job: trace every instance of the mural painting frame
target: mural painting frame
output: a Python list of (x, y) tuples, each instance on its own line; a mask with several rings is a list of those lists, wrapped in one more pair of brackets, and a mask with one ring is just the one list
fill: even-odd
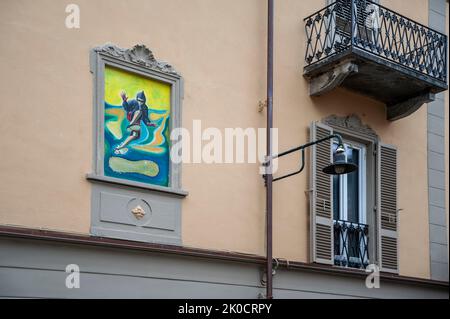
[[(181, 163), (175, 163), (170, 160), (170, 153), (169, 156), (169, 177), (168, 186), (164, 186), (107, 176), (104, 171), (105, 146), (105, 135), (104, 137), (105, 123), (104, 117), (105, 111), (105, 68), (109, 67), (141, 77), (166, 84), (170, 87), (170, 101), (169, 134), (173, 129), (181, 127), (181, 113), (183, 94), (183, 79), (179, 73), (170, 65), (164, 62), (156, 60), (151, 50), (143, 45), (136, 45), (131, 49), (123, 49), (111, 44), (106, 45), (92, 49), (90, 59), (90, 69), (94, 76), (93, 103), (94, 107), (93, 152), (93, 173), (87, 175), (88, 179), (128, 186), (141, 188), (183, 196), (188, 194), (181, 189)], [(169, 142), (169, 153), (172, 144), (179, 142), (179, 140), (173, 140)]]

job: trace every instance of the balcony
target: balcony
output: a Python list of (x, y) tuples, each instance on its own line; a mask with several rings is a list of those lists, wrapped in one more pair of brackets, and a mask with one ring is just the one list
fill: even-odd
[(385, 104), (387, 119), (393, 121), (407, 116), (415, 111), (423, 104), (434, 100), (434, 95), (447, 89), (447, 37), (442, 34), (371, 1), (365, 0), (338, 0), (304, 19), (307, 42), (306, 46), (304, 76), (310, 82), (310, 96), (319, 96), (340, 86), (370, 97)]
[(365, 269), (369, 263), (368, 242), (369, 237), (368, 236), (369, 230), (368, 225), (339, 220), (334, 220), (334, 264), (337, 266)]

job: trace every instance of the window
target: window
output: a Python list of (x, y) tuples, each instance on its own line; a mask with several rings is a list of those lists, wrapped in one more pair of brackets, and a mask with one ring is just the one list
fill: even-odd
[(330, 46), (333, 41), (337, 47), (333, 48), (338, 51), (345, 48), (349, 44), (351, 31), (352, 11), (354, 16), (356, 26), (353, 30), (353, 36), (362, 40), (374, 43), (376, 43), (380, 26), (380, 9), (378, 0), (369, 1), (363, 0), (356, 1), (348, 0), (336, 0), (334, 1), (327, 1), (331, 13), (330, 18), (325, 20), (335, 31), (331, 32), (327, 42)]
[(343, 136), (346, 149), (346, 159), (360, 168), (355, 172), (337, 177), (324, 174), (322, 169), (333, 161), (333, 152), (337, 145), (331, 139), (313, 146), (311, 150), (310, 195), (310, 210), (311, 258), (312, 262), (343, 267), (364, 268), (371, 263), (377, 263), (382, 271), (398, 273), (397, 206), (397, 149), (393, 146), (382, 143), (375, 132), (354, 115), (343, 117), (332, 115), (319, 122), (312, 122), (311, 127), (311, 141), (324, 138), (336, 132)]
[[(366, 210), (366, 146), (355, 142), (345, 142), (346, 152), (346, 161), (358, 165), (358, 170), (349, 174), (333, 176), (333, 213), (334, 235), (334, 261), (335, 265), (354, 267), (358, 268), (365, 267), (368, 263), (368, 230)], [(333, 145), (333, 152), (337, 147), (336, 141)]]

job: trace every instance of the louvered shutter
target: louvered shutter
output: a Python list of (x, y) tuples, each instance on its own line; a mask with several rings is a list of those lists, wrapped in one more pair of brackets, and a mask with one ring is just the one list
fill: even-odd
[[(313, 262), (327, 264), (333, 264), (334, 260), (333, 243), (333, 215), (332, 202), (333, 196), (332, 185), (332, 176), (322, 172), (323, 168), (332, 162), (332, 139), (325, 142), (312, 146), (311, 153), (311, 175), (310, 210), (311, 226), (310, 230), (311, 238), (311, 258)], [(310, 137), (312, 141), (325, 137), (333, 133), (332, 128), (321, 123), (316, 122), (311, 125)]]
[[(335, 5), (336, 19), (336, 34), (346, 37), (350, 37), (351, 22), (352, 16), (352, 0), (337, 0)], [(369, 31), (371, 31), (370, 26), (366, 24), (367, 18), (369, 17), (368, 6), (374, 6), (371, 2), (367, 2), (364, 0), (359, 0), (353, 3), (354, 7), (354, 12), (356, 21), (354, 22), (357, 24), (358, 28), (355, 29), (356, 32), (355, 36), (362, 39), (367, 40), (370, 35)], [(378, 0), (376, 0), (372, 3), (378, 3)]]
[(378, 185), (377, 190), (378, 194), (377, 198), (378, 246), (378, 255), (381, 271), (398, 273), (398, 246), (397, 225), (398, 219), (397, 212), (397, 151), (395, 147), (380, 143), (377, 150), (377, 181)]
[(336, 32), (338, 35), (350, 38), (351, 20), (351, 0), (337, 0), (334, 9), (336, 13)]

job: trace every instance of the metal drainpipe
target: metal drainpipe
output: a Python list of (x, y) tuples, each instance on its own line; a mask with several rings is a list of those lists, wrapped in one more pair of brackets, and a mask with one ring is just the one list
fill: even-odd
[(273, 116), (273, 26), (274, 4), (274, 0), (268, 0), (268, 32), (267, 55), (267, 150), (267, 154), (269, 162), (268, 170), (266, 173), (266, 239), (267, 261), (267, 271), (266, 298), (271, 299), (273, 298), (272, 291), (272, 258), (273, 260), (272, 251), (272, 185), (273, 181), (272, 168), (272, 138)]

